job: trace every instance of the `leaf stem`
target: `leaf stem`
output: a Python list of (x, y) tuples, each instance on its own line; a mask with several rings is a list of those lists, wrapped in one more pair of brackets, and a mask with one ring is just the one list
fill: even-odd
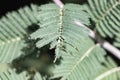
[(62, 0), (53, 0), (53, 2), (59, 6), (61, 8), (65, 7), (64, 6), (64, 4), (60, 1)]
[(75, 20), (75, 23), (80, 26), (86, 28), (89, 32), (89, 36), (93, 39), (97, 41), (102, 47), (108, 51), (119, 59), (120, 59), (120, 50), (115, 47), (108, 42), (102, 39), (99, 35), (95, 34), (95, 32), (90, 29), (86, 26), (79, 20)]
[(120, 71), (120, 67), (115, 67), (117, 68), (114, 68), (102, 74), (95, 79), (96, 80), (101, 80), (107, 76), (111, 75), (113, 73)]

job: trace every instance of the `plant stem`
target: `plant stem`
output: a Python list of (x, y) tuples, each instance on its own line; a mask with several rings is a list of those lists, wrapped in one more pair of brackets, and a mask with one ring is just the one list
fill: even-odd
[(62, 0), (53, 0), (53, 2), (59, 6), (61, 8), (63, 8), (64, 4), (60, 1)]
[[(95, 32), (90, 29), (86, 26), (79, 20), (75, 20), (75, 23), (80, 26), (86, 28), (88, 31), (89, 29), (89, 36), (96, 41), (105, 49), (115, 56), (119, 59), (120, 59), (120, 50), (115, 47), (108, 42), (103, 40), (99, 35), (95, 34)], [(56, 4), (61, 8), (63, 8), (64, 4), (60, 1), (62, 0), (53, 0), (55, 3)]]
[(120, 71), (120, 67), (115, 67), (117, 68), (114, 68), (102, 74), (95, 79), (96, 80), (101, 80), (105, 78), (105, 77), (110, 75), (116, 72), (119, 72)]
[(99, 35), (95, 34), (95, 32), (90, 29), (86, 26), (79, 20), (75, 20), (75, 23), (81, 27), (82, 27), (86, 28), (89, 32), (89, 36), (93, 39), (97, 41), (102, 47), (108, 51), (119, 59), (120, 59), (120, 50), (115, 47), (108, 42), (102, 39)]

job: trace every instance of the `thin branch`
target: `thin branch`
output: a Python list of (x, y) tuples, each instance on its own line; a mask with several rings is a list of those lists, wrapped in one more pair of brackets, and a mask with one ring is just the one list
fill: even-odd
[(93, 31), (86, 26), (79, 20), (75, 20), (75, 23), (80, 26), (86, 28), (89, 32), (89, 36), (93, 39), (97, 41), (102, 47), (108, 51), (119, 59), (120, 59), (120, 50), (115, 47), (108, 42), (103, 40), (101, 37), (94, 33), (94, 31)]
[(60, 1), (62, 0), (53, 0), (53, 2), (59, 6), (61, 8), (63, 8), (64, 4)]
[(102, 46), (107, 50), (110, 52), (119, 59), (120, 59), (120, 50), (119, 50), (113, 46), (109, 43), (108, 42), (104, 42), (104, 44)]
[[(108, 51), (119, 59), (120, 59), (120, 50), (119, 50), (108, 42), (103, 40), (101, 37), (94, 33), (94, 31), (93, 31), (86, 26), (79, 20), (75, 20), (75, 23), (80, 26), (86, 28), (89, 32), (89, 36), (93, 39), (97, 41), (102, 47)], [(52, 0), (61, 8), (63, 8), (64, 4), (60, 1), (62, 0)]]

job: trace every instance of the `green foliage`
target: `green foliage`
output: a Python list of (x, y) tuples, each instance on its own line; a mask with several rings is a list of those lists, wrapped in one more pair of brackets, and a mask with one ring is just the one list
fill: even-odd
[[(103, 0), (89, 0), (89, 7), (87, 7), (88, 14), (84, 9), (84, 6), (80, 5), (72, 4), (66, 4), (63, 8), (59, 8), (57, 5), (53, 4), (46, 4), (39, 7), (35, 5), (31, 5), (30, 7), (25, 7), (18, 10), (19, 11), (9, 13), (0, 19), (0, 63), (10, 63), (13, 61), (22, 54), (29, 56), (27, 58), (33, 58), (28, 55), (31, 54), (36, 60), (36, 54), (39, 53), (35, 48), (40, 49), (47, 45), (50, 45), (49, 49), (55, 49), (55, 54), (56, 57), (54, 62), (55, 66), (52, 66), (50, 71), (54, 71), (53, 72), (49, 79), (56, 80), (89, 80), (119, 80), (120, 78), (120, 69), (111, 57), (106, 54), (105, 50), (101, 48), (99, 44), (95, 44), (92, 39), (88, 36), (89, 32), (86, 28), (79, 26), (75, 24), (75, 20), (80, 20), (82, 25), (83, 24), (89, 26), (90, 24), (89, 20), (90, 16), (95, 21), (96, 27), (96, 28), (103, 37), (107, 37), (107, 36), (111, 37), (116, 36), (116, 45), (119, 46), (119, 40), (120, 36), (118, 35), (119, 31), (119, 27), (117, 19), (119, 20), (119, 18), (113, 18), (118, 16), (119, 10), (117, 10), (119, 5), (119, 0), (117, 3), (116, 1), (118, 0), (110, 0), (110, 4), (109, 2), (104, 5), (105, 2)], [(26, 77), (27, 74), (27, 70), (19, 74), (18, 74), (12, 69), (6, 65), (0, 64), (0, 68), (2, 69), (6, 69), (6, 71), (1, 72), (1, 69), (0, 72), (0, 80), (26, 80), (28, 76)], [(40, 26), (39, 29), (31, 34), (27, 30), (28, 26), (31, 26), (32, 24), (36, 24)], [(35, 76), (35, 80), (47, 80), (48, 76), (46, 75), (44, 76), (37, 72)], [(30, 39), (34, 39), (33, 42), (27, 42), (31, 45), (26, 45), (28, 44), (24, 42), (29, 39), (27, 38), (30, 37)], [(39, 61), (37, 59), (37, 62), (33, 61), (35, 64), (39, 64), (40, 65)], [(36, 46), (35, 46), (31, 44), (35, 42), (34, 41), (36, 42)], [(116, 5), (113, 6), (114, 1), (116, 2)], [(103, 7), (97, 8), (99, 7), (95, 7), (100, 5)], [(26, 51), (22, 51), (26, 46)], [(19, 69), (22, 66), (18, 65), (17, 65)], [(29, 60), (29, 63), (25, 63), (28, 64), (32, 61)], [(106, 74), (109, 72), (108, 76)], [(110, 8), (111, 6), (112, 4), (112, 8)], [(110, 23), (112, 24), (108, 24), (108, 22)], [(59, 64), (56, 63), (59, 62)], [(105, 17), (108, 16), (107, 18)], [(117, 71), (112, 71), (115, 70)]]
[(120, 12), (120, 7), (119, 9), (120, 5), (120, 0), (88, 0), (89, 5), (87, 6), (87, 10), (89, 14), (90, 14), (92, 19), (95, 23), (95, 27), (97, 30), (101, 35), (101, 36), (106, 37), (115, 38), (116, 41), (114, 41), (114, 45), (117, 45), (115, 46), (120, 47), (120, 35), (119, 37), (120, 31), (120, 17), (119, 19), (120, 15), (119, 16)]
[(25, 79), (25, 73), (18, 75), (14, 72), (12, 71), (14, 70), (10, 70), (7, 72), (0, 73), (0, 79), (3, 80), (21, 80)]
[[(79, 54), (75, 56), (68, 55), (64, 54), (63, 57), (63, 59), (60, 65), (57, 65), (54, 71), (54, 76), (50, 77), (52, 78), (61, 77), (63, 78), (60, 80), (80, 80), (78, 79), (83, 80), (89, 80), (87, 79), (92, 80), (119, 80), (120, 78), (119, 76), (120, 74), (119, 72), (114, 72), (112, 75), (112, 73), (109, 75), (103, 77), (103, 79), (99, 79), (99, 77), (108, 71), (109, 71), (113, 68), (116, 67), (115, 61), (114, 63), (110, 57), (109, 56), (105, 62), (105, 60), (101, 54), (105, 54), (103, 53), (105, 52), (98, 47), (95, 47), (94, 45), (94, 49), (89, 53), (90, 54), (86, 56), (86, 53), (83, 54), (85, 55), (80, 56), (80, 54)], [(105, 64), (103, 65), (99, 64), (101, 63)], [(120, 67), (119, 70), (120, 72)], [(99, 54), (101, 55), (98, 55)]]
[[(62, 57), (63, 57), (63, 60), (62, 60), (60, 65), (56, 65), (55, 67), (56, 67), (54, 71), (54, 75), (50, 78), (53, 79), (58, 77), (62, 77), (61, 78), (60, 80), (118, 80), (120, 79), (119, 74), (120, 76), (120, 67), (118, 73), (117, 71), (113, 73), (112, 74), (112, 71), (110, 75), (107, 75), (101, 78), (101, 74), (103, 76), (105, 73), (113, 68), (117, 67), (115, 63), (110, 57), (109, 58), (108, 56), (106, 61), (104, 57), (103, 57), (105, 54), (105, 52), (99, 47), (95, 45), (92, 45), (87, 51), (86, 48), (82, 48), (81, 52), (82, 51), (84, 51), (83, 54), (80, 52), (75, 56), (74, 56), (67, 54), (64, 53)], [(84, 42), (84, 45), (90, 44)], [(102, 65), (103, 64), (105, 65)]]
[(38, 19), (40, 23), (39, 22), (40, 27), (39, 30), (38, 30), (34, 33), (31, 35), (32, 40), (33, 39), (39, 39), (37, 38), (41, 39), (36, 43), (37, 47), (41, 48), (42, 47), (50, 43), (51, 44), (51, 48), (56, 48), (56, 58), (59, 58), (61, 55), (61, 50), (65, 48), (68, 43), (70, 45), (68, 46), (73, 46), (74, 48), (79, 49), (80, 45), (78, 44), (82, 42), (81, 39), (84, 38), (84, 40), (87, 36), (87, 32), (84, 28), (77, 26), (74, 22), (74, 20), (81, 20), (84, 24), (89, 25), (89, 19), (88, 19), (89, 17), (86, 12), (83, 11), (81, 6), (77, 5), (70, 4), (64, 5), (66, 6), (62, 9), (60, 9), (57, 5), (51, 4), (46, 4), (48, 5), (44, 5), (39, 8), (39, 10), (37, 19)]
[[(94, 45), (92, 41), (88, 41), (91, 39), (87, 38), (85, 39), (87, 40), (82, 40), (82, 43), (80, 43), (79, 50), (79, 52), (75, 53), (73, 48), (72, 49), (69, 47), (67, 48), (69, 48), (68, 52), (74, 53), (76, 54), (74, 55), (66, 54), (64, 51), (62, 56), (63, 60), (61, 62), (61, 64), (56, 66), (56, 69), (55, 69), (53, 78), (59, 77), (63, 77), (62, 78), (61, 80), (80, 80), (78, 79), (83, 80), (93, 80), (95, 75), (102, 69), (103, 65), (99, 64), (105, 61), (104, 57), (105, 53), (100, 47), (97, 46), (99, 45)], [(90, 71), (90, 75), (89, 73)], [(99, 67), (96, 67), (97, 66)]]
[[(20, 9), (16, 12), (14, 11), (10, 13), (9, 13), (1, 18), (0, 21), (0, 63), (8, 63), (12, 61), (13, 59), (17, 57), (21, 54), (22, 54), (21, 49), (25, 46), (24, 42), (25, 36), (28, 36), (27, 31), (26, 31), (28, 26), (34, 23), (37, 23), (37, 21), (34, 15), (36, 11), (37, 7), (36, 9), (37, 6), (33, 5), (31, 5), (31, 8), (27, 7), (22, 8), (24, 9)], [(7, 58), (8, 57), (10, 58)]]
[[(37, 20), (34, 15), (35, 15), (36, 12), (38, 7), (37, 6), (32, 4), (31, 7), (25, 6), (27, 7), (22, 8), (17, 11), (10, 12), (8, 13), (0, 19), (0, 65), (2, 68), (0, 69), (5, 69), (3, 68), (7, 66), (2, 66), (3, 64), (1, 63), (11, 63), (12, 61), (13, 60), (18, 57), (22, 54), (23, 54), (22, 49), (26, 46), (25, 41), (26, 37), (30, 35), (27, 32), (28, 25), (29, 26), (33, 24), (33, 23), (37, 23)], [(25, 74), (23, 74), (23, 73), (19, 75), (17, 74), (12, 70), (8, 71), (3, 72), (5, 73), (0, 73), (0, 80), (25, 80)], [(37, 78), (36, 76), (36, 80), (38, 80), (38, 76)], [(40, 77), (39, 79), (40, 80)]]
[(104, 61), (104, 65), (100, 71), (100, 72), (95, 75), (95, 80), (119, 80), (120, 78), (120, 67), (117, 67), (116, 63), (113, 61), (111, 57), (107, 57), (105, 63)]
[[(0, 73), (0, 80), (28, 80), (29, 78), (29, 76), (26, 77), (27, 73), (28, 72), (24, 72), (18, 75), (17, 73), (16, 75), (16, 72), (10, 69), (11, 70), (6, 71), (2, 73)], [(38, 73), (35, 75), (35, 80), (43, 80), (45, 79), (42, 79), (41, 75)]]

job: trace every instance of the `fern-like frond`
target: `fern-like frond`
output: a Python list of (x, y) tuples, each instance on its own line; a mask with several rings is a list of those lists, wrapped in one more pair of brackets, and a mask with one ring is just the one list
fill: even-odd
[[(104, 57), (105, 53), (104, 50), (103, 50), (99, 47), (97, 46), (99, 45), (94, 45), (91, 40), (90, 42), (88, 37), (86, 40), (87, 41), (82, 41), (81, 46), (79, 46), (79, 52), (75, 55), (66, 54), (63, 50), (62, 54), (63, 52), (62, 57), (63, 58), (60, 65), (56, 65), (56, 67), (54, 71), (54, 75), (50, 78), (56, 78), (61, 77), (61, 80), (89, 80), (87, 79), (92, 80), (94, 80), (93, 76), (98, 72), (100, 71), (102, 67), (101, 63), (105, 61)], [(74, 53), (74, 49), (72, 49), (69, 47), (67, 48), (69, 48), (68, 52)]]
[(118, 36), (116, 34), (120, 33), (120, 14), (119, 16), (120, 12), (120, 7), (119, 9), (120, 5), (120, 0), (88, 0), (89, 6), (88, 4), (87, 10), (89, 14), (90, 14), (93, 21), (95, 21), (96, 28), (100, 34), (104, 37), (108, 37), (113, 38)]
[(89, 25), (89, 17), (87, 13), (83, 11), (82, 6), (77, 5), (73, 4), (68, 4), (63, 7), (65, 8), (59, 8), (57, 5), (53, 4), (46, 4), (48, 5), (44, 5), (39, 8), (38, 15), (37, 19), (38, 19), (40, 23), (39, 22), (40, 27), (36, 32), (31, 35), (31, 38), (34, 39), (40, 39), (36, 44), (38, 48), (45, 46), (47, 44), (51, 43), (51, 48), (56, 48), (55, 53), (56, 51), (56, 57), (60, 57), (61, 56), (60, 54), (62, 49), (68, 45), (66, 44), (68, 44), (73, 47), (76, 48), (76, 51), (79, 47), (79, 43), (82, 43), (81, 38), (82, 38), (86, 39), (87, 35), (87, 31), (82, 27), (77, 26), (74, 22), (74, 20), (80, 20), (83, 24), (88, 25)]
[[(53, 73), (55, 74), (51, 77), (51, 79), (62, 78), (59, 80), (119, 80), (120, 72), (119, 73), (119, 68), (117, 69), (117, 65), (115, 63), (110, 57), (106, 60), (104, 56), (105, 54), (104, 50), (103, 50), (99, 47), (96, 45), (91, 44), (90, 46), (89, 44), (89, 48), (83, 47), (79, 49), (81, 49), (79, 53), (78, 52), (75, 56), (67, 54), (66, 55), (63, 51), (62, 60), (60, 64), (61, 65), (56, 65)], [(107, 75), (105, 74), (109, 72), (114, 68), (116, 68), (117, 70), (113, 72), (110, 73), (112, 74)], [(83, 42), (84, 46), (88, 46), (89, 42), (85, 42), (85, 41)], [(71, 50), (71, 52), (73, 51), (74, 53), (74, 50)]]
[[(27, 72), (23, 72), (20, 74), (18, 74), (14, 71), (10, 69), (9, 70), (2, 73), (0, 73), (0, 80), (27, 80), (31, 77), (29, 76), (27, 76)], [(34, 80), (46, 80), (43, 78), (42, 77), (39, 73), (36, 73), (34, 77)]]
[(3, 80), (22, 80), (26, 79), (25, 74), (25, 73), (19, 75), (14, 72), (14, 71), (10, 69), (11, 70), (6, 71), (2, 73), (0, 73), (0, 79)]
[(115, 35), (118, 37), (115, 38), (116, 42), (114, 42), (114, 44), (116, 47), (120, 47), (120, 32)]
[(104, 65), (100, 72), (99, 71), (95, 78), (95, 80), (119, 80), (120, 78), (120, 67), (118, 67), (116, 63), (115, 63), (111, 57), (107, 57), (106, 62), (105, 60)]
[(8, 13), (0, 19), (0, 63), (10, 63), (13, 59), (17, 57), (22, 53), (21, 50), (25, 45), (23, 44), (25, 44), (24, 41), (25, 36), (29, 35), (27, 34), (27, 30), (28, 26), (29, 26), (34, 23), (37, 23), (37, 20), (35, 16), (34, 16), (36, 12), (38, 7), (35, 5), (31, 5), (30, 9), (28, 6), (27, 6), (23, 8), (22, 8), (17, 11), (10, 12)]
[(115, 67), (117, 68), (113, 68), (103, 73), (95, 78), (95, 80), (119, 80), (120, 78), (120, 67)]
[(25, 47), (24, 41), (19, 38), (17, 39), (13, 40), (15, 41), (6, 42), (5, 44), (5, 42), (0, 45), (0, 63), (9, 63), (14, 59), (21, 55), (22, 53), (21, 49), (24, 47)]

